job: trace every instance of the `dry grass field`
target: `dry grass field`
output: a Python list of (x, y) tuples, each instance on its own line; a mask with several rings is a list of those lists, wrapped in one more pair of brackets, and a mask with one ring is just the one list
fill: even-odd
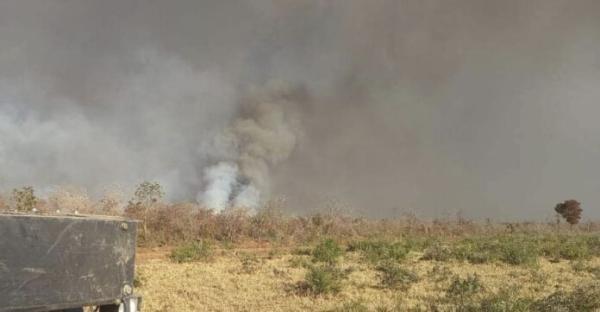
[[(343, 251), (333, 260), (335, 264), (322, 264), (316, 260), (315, 248), (288, 249), (272, 247), (268, 248), (216, 248), (196, 261), (178, 263), (166, 249), (141, 249), (137, 269), (137, 290), (144, 298), (144, 311), (409, 311), (550, 311), (550, 307), (560, 311), (594, 311), (598, 306), (600, 295), (594, 285), (600, 272), (600, 258), (586, 255), (574, 256), (572, 260), (540, 257), (531, 262), (509, 263), (503, 260), (473, 261), (440, 256), (437, 260), (424, 257), (424, 251), (410, 251), (393, 263), (410, 274), (408, 279), (394, 275), (398, 283), (384, 282), (380, 261), (386, 261), (389, 255), (378, 254), (380, 259), (372, 262), (370, 251), (361, 250)], [(306, 287), (307, 275), (311, 267), (334, 265), (342, 273), (337, 290), (318, 293)]]
[(144, 311), (375, 311), (485, 311), (489, 312), (596, 311), (600, 310), (600, 223), (589, 222), (572, 225), (559, 224), (554, 220), (543, 222), (498, 223), (492, 221), (478, 222), (458, 217), (453, 220), (420, 220), (410, 215), (398, 219), (374, 220), (352, 217), (334, 213), (292, 217), (267, 209), (256, 214), (234, 211), (218, 214), (187, 206), (160, 206), (148, 213), (136, 215), (140, 211), (132, 210), (132, 217), (145, 221), (147, 228), (140, 231), (140, 248), (137, 267), (137, 290), (144, 298)]
[(192, 204), (168, 204), (157, 202), (145, 205), (140, 201), (131, 201), (123, 211), (114, 210), (112, 206), (91, 206), (81, 211), (88, 213), (115, 214), (139, 220), (136, 292), (142, 295), (144, 311), (286, 311), (376, 312), (409, 311), (560, 312), (600, 311), (600, 223), (591, 221), (579, 222), (580, 209), (567, 209), (567, 203), (557, 205), (556, 216), (545, 221), (503, 223), (490, 220), (468, 220), (459, 215), (455, 218), (423, 220), (408, 213), (391, 219), (370, 219), (333, 211), (301, 216), (286, 215), (276, 206), (268, 206), (256, 212), (236, 209), (217, 212)]

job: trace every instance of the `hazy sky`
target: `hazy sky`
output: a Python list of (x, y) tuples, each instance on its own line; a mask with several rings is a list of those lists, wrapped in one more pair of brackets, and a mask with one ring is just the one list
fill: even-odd
[(228, 157), (215, 147), (214, 139), (243, 115), (245, 97), (276, 83), (302, 92), (284, 112), (291, 115), (299, 130), (291, 154), (270, 165), (271, 196), (286, 197), (290, 211), (324, 210), (333, 200), (354, 211), (373, 216), (393, 216), (409, 210), (425, 217), (446, 216), (460, 210), (467, 216), (504, 219), (547, 218), (556, 202), (572, 198), (582, 201), (585, 217), (600, 217), (600, 100), (600, 1), (588, 0), (471, 0), (277, 1), (255, 0), (236, 1), (32, 0), (5, 0), (0, 2), (0, 188), (7, 190), (19, 185), (34, 185), (41, 193), (59, 185), (78, 185), (97, 195), (112, 183), (129, 187), (147, 178), (161, 181), (171, 200), (193, 200), (206, 186), (205, 169)]

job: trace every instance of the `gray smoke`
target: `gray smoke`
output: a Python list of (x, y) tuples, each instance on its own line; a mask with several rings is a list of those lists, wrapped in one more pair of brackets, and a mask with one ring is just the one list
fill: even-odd
[(1, 185), (7, 189), (12, 187), (31, 184), (44, 193), (59, 185), (78, 185), (91, 189), (96, 195), (107, 185), (116, 183), (130, 189), (142, 180), (158, 180), (168, 189), (170, 199), (183, 199), (196, 192), (201, 185), (201, 172), (211, 155), (212, 151), (201, 148), (206, 138), (217, 134), (236, 115), (235, 92), (232, 85), (215, 72), (208, 71), (200, 72), (194, 71), (180, 59), (163, 55), (153, 50), (136, 50), (131, 60), (140, 68), (121, 77), (113, 77), (105, 92), (89, 102), (76, 102), (72, 99), (50, 94), (32, 78), (26, 77), (26, 88), (9, 81), (1, 84), (5, 89), (0, 94), (1, 125), (0, 129), (1, 143), (0, 160), (3, 170)]
[(573, 197), (582, 202), (586, 216), (600, 216), (590, 208), (600, 203), (595, 165), (600, 156), (598, 106), (600, 2), (591, 0), (452, 0), (299, 1), (235, 0), (231, 1), (49, 0), (43, 1), (7, 0), (0, 2), (0, 187), (5, 192), (20, 185), (31, 185), (44, 194), (59, 186), (72, 185), (86, 189), (89, 196), (100, 196), (109, 184), (129, 188), (144, 180), (157, 180), (165, 187), (169, 200), (196, 200), (218, 210), (234, 206), (257, 207), (273, 196), (285, 196), (290, 210), (297, 212), (320, 209), (331, 200), (340, 200), (355, 212), (376, 217), (396, 216), (408, 210), (424, 216), (443, 216), (460, 210), (467, 216), (512, 219), (546, 217), (557, 202)]
[(211, 150), (223, 150), (218, 163), (205, 169), (205, 180), (207, 184), (205, 191), (199, 194), (198, 201), (205, 203), (207, 207), (217, 210), (222, 210), (229, 207), (257, 209), (269, 198), (271, 187), (271, 169), (287, 159), (293, 151), (298, 137), (301, 133), (301, 128), (293, 110), (294, 106), (299, 104), (302, 99), (298, 92), (284, 86), (271, 84), (263, 89), (253, 92), (252, 95), (243, 99), (240, 106), (240, 116), (216, 138), (216, 143)]

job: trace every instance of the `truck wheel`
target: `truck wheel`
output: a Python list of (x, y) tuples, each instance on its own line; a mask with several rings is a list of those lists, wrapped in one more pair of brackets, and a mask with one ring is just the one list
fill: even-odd
[(119, 305), (104, 305), (99, 307), (99, 312), (119, 312)]

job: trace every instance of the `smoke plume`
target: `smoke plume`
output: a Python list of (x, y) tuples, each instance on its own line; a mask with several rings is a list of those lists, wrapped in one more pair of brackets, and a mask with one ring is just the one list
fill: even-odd
[(220, 210), (230, 207), (257, 209), (269, 197), (271, 188), (271, 169), (279, 164), (290, 156), (296, 144), (297, 138), (300, 134), (300, 127), (293, 111), (294, 105), (298, 105), (302, 98), (297, 91), (281, 86), (269, 86), (262, 90), (254, 91), (252, 95), (242, 99), (239, 117), (216, 138), (218, 146), (226, 151), (220, 158), (217, 164), (206, 169), (204, 178), (207, 183), (206, 190), (200, 194), (198, 200), (205, 203), (209, 208)]

